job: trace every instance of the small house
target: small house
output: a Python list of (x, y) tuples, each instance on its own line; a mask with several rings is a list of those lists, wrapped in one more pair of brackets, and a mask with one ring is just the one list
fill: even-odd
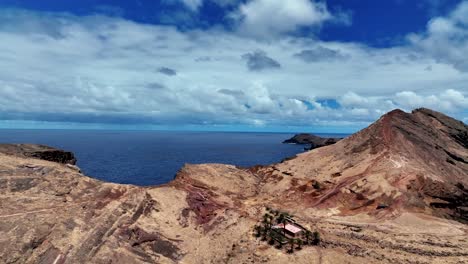
[(285, 227), (283, 223), (279, 224), (278, 224), (272, 227), (273, 230), (274, 228), (277, 232), (281, 232), (285, 231), (286, 234), (292, 237), (296, 237), (300, 236), (303, 232), (303, 229), (293, 224), (288, 223), (287, 222)]

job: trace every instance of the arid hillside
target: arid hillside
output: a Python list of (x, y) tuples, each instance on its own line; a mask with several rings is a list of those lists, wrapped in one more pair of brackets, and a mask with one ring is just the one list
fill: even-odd
[[(62, 151), (46, 149), (48, 155), (28, 155), (41, 152), (46, 147), (33, 145), (0, 145), (0, 263), (9, 263), (468, 263), (468, 257), (468, 126), (440, 113), (420, 108), (411, 113), (395, 110), (385, 115), (369, 127), (335, 144), (309, 151), (278, 164), (244, 169), (229, 165), (215, 164), (187, 165), (180, 170), (175, 180), (163, 186), (143, 187), (106, 183), (84, 176), (74, 164), (74, 158)], [(321, 243), (288, 253), (254, 237), (254, 226), (261, 221), (266, 207), (286, 211), (307, 228), (320, 232)]]
[[(399, 110), (395, 110), (385, 115), (369, 127), (331, 146), (322, 148), (302, 154), (283, 163), (260, 169), (261, 173), (282, 178), (281, 182), (274, 182), (267, 186), (283, 194), (283, 201), (291, 200), (296, 205), (298, 200), (307, 208), (311, 207), (338, 210), (343, 215), (351, 215), (363, 212), (379, 217), (404, 211), (420, 212), (467, 222), (468, 192), (468, 127), (461, 122), (436, 112), (426, 109), (418, 109), (409, 114)], [(290, 179), (289, 174), (294, 180), (294, 184), (284, 184)], [(316, 181), (320, 188), (311, 188)]]

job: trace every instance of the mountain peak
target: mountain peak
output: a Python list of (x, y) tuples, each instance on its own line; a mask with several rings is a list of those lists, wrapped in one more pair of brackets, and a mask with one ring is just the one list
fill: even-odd
[(384, 116), (392, 116), (405, 114), (407, 113), (402, 110), (397, 108), (397, 109), (392, 110), (385, 114)]
[[(274, 167), (278, 169), (287, 169), (286, 175), (322, 183), (321, 189), (312, 200), (311, 205), (328, 208), (340, 208), (342, 214), (394, 212), (410, 210), (432, 210), (434, 215), (449, 217), (468, 222), (468, 218), (460, 215), (461, 209), (468, 206), (468, 127), (462, 122), (438, 112), (428, 109), (420, 108), (409, 113), (396, 109), (384, 115), (370, 126), (347, 138), (333, 145), (308, 152)], [(390, 209), (382, 211), (374, 211), (379, 203), (388, 205)], [(296, 201), (301, 199), (295, 196)]]

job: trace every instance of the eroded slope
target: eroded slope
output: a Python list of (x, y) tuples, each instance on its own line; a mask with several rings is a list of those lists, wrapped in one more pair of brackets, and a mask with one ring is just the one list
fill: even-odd
[[(166, 185), (146, 188), (100, 182), (82, 175), (75, 166), (32, 158), (20, 152), (11, 151), (11, 146), (0, 147), (0, 261), (8, 263), (315, 263), (463, 263), (468, 261), (467, 227), (463, 222), (466, 217), (464, 200), (467, 181), (466, 125), (443, 115), (426, 109), (421, 109), (410, 114), (399, 111), (390, 112), (368, 128), (333, 145), (314, 150), (282, 163), (269, 166), (245, 169), (219, 164), (186, 165), (172, 182)], [(253, 238), (252, 227), (261, 220), (265, 205), (288, 211), (309, 229), (321, 231), (323, 241), (320, 247), (309, 247), (290, 255)]]

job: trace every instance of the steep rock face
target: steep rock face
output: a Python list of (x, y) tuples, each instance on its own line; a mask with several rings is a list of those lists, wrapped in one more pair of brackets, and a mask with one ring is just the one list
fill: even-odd
[[(468, 220), (464, 210), (467, 205), (468, 170), (466, 140), (467, 126), (461, 122), (439, 113), (426, 109), (417, 109), (411, 113), (395, 110), (385, 115), (369, 127), (331, 146), (308, 152), (274, 167), (278, 172), (295, 177), (298, 184), (312, 180), (321, 182), (323, 188), (312, 197), (299, 193), (295, 193), (305, 201), (310, 200), (309, 205), (325, 208), (339, 208), (342, 214), (354, 214), (365, 212), (380, 215), (408, 210), (421, 211), (429, 210), (435, 215), (452, 218), (463, 221)], [(389, 209), (383, 210), (375, 210), (380, 204)]]
[[(5, 263), (466, 263), (468, 259), (467, 225), (446, 218), (463, 221), (465, 192), (467, 185), (467, 150), (465, 145), (466, 125), (442, 114), (425, 109), (419, 109), (411, 113), (392, 111), (367, 128), (335, 144), (310, 151), (290, 160), (269, 166), (241, 169), (230, 165), (214, 164), (186, 165), (180, 171), (174, 181), (158, 187), (142, 187), (105, 183), (82, 175), (75, 166), (30, 157), (22, 147), (0, 146), (0, 262)], [(266, 206), (290, 212), (307, 228), (321, 232), (322, 242), (320, 247), (307, 247), (293, 254), (288, 254), (256, 239), (252, 234), (253, 226), (259, 222)], [(32, 145), (31, 150), (44, 147)]]
[(307, 149), (309, 150), (325, 146), (334, 144), (340, 140), (342, 139), (340, 138), (323, 138), (315, 135), (303, 133), (299, 134), (297, 134), (291, 138), (284, 141), (283, 142), (283, 143), (290, 144), (306, 144), (311, 146)]
[(30, 157), (51, 161), (61, 163), (75, 165), (76, 163), (76, 159), (73, 153), (71, 152), (57, 149), (42, 145), (30, 144), (0, 144), (0, 152), (11, 155)]

